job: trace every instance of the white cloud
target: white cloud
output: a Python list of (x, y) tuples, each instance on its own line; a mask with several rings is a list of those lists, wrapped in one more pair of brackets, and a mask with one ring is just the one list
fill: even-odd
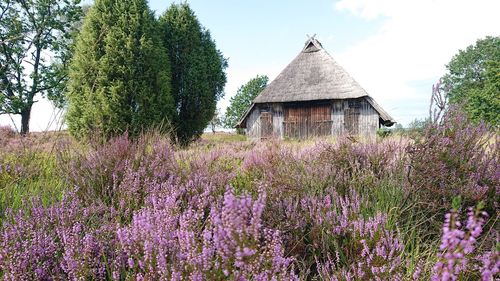
[[(500, 9), (500, 1), (492, 0), (463, 1), (443, 0), (399, 1), (395, 0), (342, 0), (335, 3), (335, 9), (347, 12), (368, 21), (379, 18), (383, 20), (381, 28), (373, 35), (352, 46), (342, 53), (335, 57), (365, 88), (372, 95), (390, 111), (399, 122), (406, 123), (415, 118), (406, 114), (408, 110), (415, 110), (413, 102), (428, 103), (431, 88), (431, 81), (425, 93), (416, 89), (411, 82), (436, 80), (445, 73), (445, 64), (461, 49), (488, 35), (499, 36), (500, 17), (498, 13)], [(426, 108), (422, 108), (422, 118), (426, 113)], [(390, 108), (399, 108), (391, 112)]]

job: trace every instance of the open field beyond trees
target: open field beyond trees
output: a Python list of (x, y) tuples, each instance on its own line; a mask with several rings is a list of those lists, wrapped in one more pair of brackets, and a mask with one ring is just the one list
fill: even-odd
[(369, 143), (348, 139), (320, 139), (305, 141), (275, 141), (249, 142), (240, 136), (227, 134), (206, 135), (185, 149), (173, 146), (167, 138), (151, 132), (133, 140), (124, 135), (103, 144), (98, 142), (77, 143), (65, 133), (33, 134), (24, 138), (2, 128), (0, 143), (0, 276), (6, 280), (60, 280), (64, 279), (109, 280), (427, 280), (494, 280), (498, 278), (499, 256), (498, 236), (499, 160), (498, 135), (481, 126), (472, 125), (459, 115), (449, 111), (440, 123), (430, 125), (418, 139), (394, 136)]

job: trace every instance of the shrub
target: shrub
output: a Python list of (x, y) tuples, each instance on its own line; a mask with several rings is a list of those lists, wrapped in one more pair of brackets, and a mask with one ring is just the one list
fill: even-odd
[(378, 128), (376, 132), (377, 136), (381, 137), (379, 138), (384, 138), (390, 136), (392, 133), (392, 131), (386, 128)]
[(408, 125), (406, 132), (407, 135), (414, 139), (416, 139), (420, 138), (423, 134), (426, 128), (430, 123), (430, 118), (425, 118), (427, 119), (415, 119), (411, 122)]
[(6, 280), (31, 280), (66, 279), (79, 279), (83, 277), (93, 279), (104, 279), (107, 274), (107, 268), (113, 265), (106, 263), (115, 259), (113, 252), (113, 230), (115, 225), (112, 221), (112, 211), (102, 206), (95, 205), (90, 207), (85, 206), (70, 192), (62, 202), (46, 207), (39, 201), (32, 201), (30, 211), (7, 212), (9, 219), (5, 221), (0, 238), (0, 270)]
[(230, 190), (225, 193), (221, 207), (213, 204), (208, 215), (204, 214), (204, 208), (197, 209), (195, 204), (184, 209), (180, 207), (177, 196), (167, 196), (162, 200), (154, 202), (153, 206), (136, 213), (130, 226), (118, 230), (118, 238), (126, 260), (125, 273), (127, 277), (153, 279), (168, 279), (177, 280), (184, 279), (207, 280), (225, 279), (236, 280), (269, 280), (273, 278), (286, 279), (295, 278), (291, 266), (292, 259), (284, 257), (279, 232), (264, 227), (261, 222), (261, 216), (264, 208), (265, 196), (261, 196), (255, 201), (246, 196), (236, 197)]
[(13, 137), (16, 133), (10, 126), (0, 125), (0, 139), (7, 139)]
[[(426, 175), (410, 170), (411, 186), (407, 181), (405, 166), (411, 158), (414, 165), (439, 165), (440, 173), (455, 169), (459, 173), (471, 173), (471, 177), (490, 179), (497, 168), (488, 166), (495, 152), (459, 139), (460, 143), (470, 145), (463, 151), (442, 139), (459, 131), (457, 125), (435, 125), (429, 136), (416, 143), (388, 138), (375, 143), (361, 143), (343, 139), (333, 143), (323, 140), (315, 143), (271, 142), (227, 142), (208, 145), (198, 144), (188, 149), (176, 149), (166, 138), (151, 134), (131, 140), (126, 134), (104, 143), (59, 148), (58, 162), (53, 158), (54, 170), (58, 170), (64, 192), (63, 199), (44, 202), (37, 199), (22, 201), (23, 209), (3, 211), (4, 218), (0, 231), (0, 277), (7, 280), (45, 279), (134, 280), (146, 279), (201, 280), (285, 280), (304, 279), (359, 280), (415, 279), (431, 277), (435, 260), (445, 261), (448, 252), (459, 253), (454, 260), (461, 264), (460, 251), (439, 250), (439, 236), (428, 231), (443, 208), (421, 208), (421, 204), (444, 202), (445, 198), (431, 198), (432, 193), (414, 183), (426, 184)], [(478, 266), (495, 277), (499, 252), (491, 243), (495, 238), (498, 207), (490, 203), (492, 218), (483, 228), (489, 230), (478, 236), (482, 243), (469, 243), (476, 249), (465, 255), (469, 262), (459, 275), (479, 279)], [(475, 157), (463, 162), (460, 166), (448, 166), (441, 153), (455, 151)], [(469, 232), (467, 227), (446, 241), (458, 242), (456, 249), (462, 249)], [(13, 177), (5, 177), (7, 185), (19, 178), (28, 178), (30, 171), (22, 169)], [(9, 150), (6, 154), (10, 163), (23, 155), (21, 150)], [(446, 181), (442, 189), (449, 188), (450, 180), (439, 173), (433, 181)], [(479, 140), (479, 131), (465, 137)], [(467, 197), (464, 203), (472, 204), (476, 197)], [(436, 267), (435, 274), (445, 271)], [(476, 225), (484, 222), (476, 218)]]
[(59, 157), (60, 164), (65, 179), (71, 187), (77, 187), (76, 192), (80, 199), (91, 204), (95, 202), (102, 202), (107, 205), (113, 206), (118, 209), (126, 208), (129, 214), (142, 206), (142, 202), (150, 187), (156, 183), (165, 181), (174, 174), (176, 174), (178, 169), (171, 145), (166, 139), (153, 135), (144, 135), (137, 140), (132, 140), (125, 134), (121, 136), (113, 138), (101, 146), (91, 147), (86, 151), (75, 151), (68, 148), (62, 148)]
[(492, 210), (500, 183), (500, 173), (498, 173), (499, 162), (498, 135), (491, 133), (484, 124), (473, 125), (458, 108), (450, 107), (444, 114), (441, 120), (427, 126), (423, 139), (408, 147), (409, 159), (409, 182), (413, 192), (417, 193), (435, 209), (449, 209), (452, 198), (461, 195), (466, 205), (472, 205), (476, 202), (483, 200), (487, 202), (487, 209)]
[(483, 228), (488, 215), (478, 207), (475, 211), (471, 206), (467, 211), (467, 221), (465, 226), (460, 222), (458, 210), (453, 209), (451, 212), (446, 214), (441, 240), (440, 251), (438, 254), (438, 260), (434, 266), (432, 280), (455, 280), (459, 277), (466, 279), (479, 279), (479, 272), (482, 280), (486, 281), (491, 280), (498, 274), (500, 266), (500, 258), (498, 244), (493, 250), (480, 255), (475, 251), (477, 246), (477, 241), (483, 233)]

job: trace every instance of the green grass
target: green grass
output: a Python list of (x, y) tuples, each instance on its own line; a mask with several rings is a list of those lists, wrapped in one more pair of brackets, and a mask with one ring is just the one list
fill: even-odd
[(65, 185), (61, 175), (58, 170), (56, 156), (49, 152), (27, 149), (21, 152), (7, 153), (1, 155), (2, 168), (0, 170), (0, 224), (4, 214), (7, 209), (17, 210), (27, 206), (29, 201), (34, 198), (42, 201), (45, 207), (61, 199), (65, 189)]
[(238, 134), (232, 133), (214, 133), (216, 134), (210, 133), (204, 133), (200, 139), (212, 142), (237, 142), (246, 141), (247, 139), (245, 135)]
[[(388, 215), (387, 228), (399, 233), (405, 248), (402, 259), (411, 261), (408, 265), (408, 273), (418, 266), (428, 275), (430, 268), (434, 262), (438, 248), (439, 239), (429, 236), (427, 232), (430, 227), (430, 222), (442, 223), (442, 217), (429, 217), (424, 213), (416, 198), (408, 198), (404, 188), (405, 180), (404, 170), (402, 169), (388, 175), (384, 175), (379, 178), (369, 173), (350, 179), (349, 186), (367, 199), (367, 204), (362, 206), (362, 216), (371, 217), (381, 212)], [(5, 151), (0, 148), (0, 163), (3, 167), (0, 171), (0, 227), (7, 208), (17, 210), (28, 206), (26, 202), (33, 198), (38, 198), (47, 206), (60, 200), (68, 186), (65, 181), (54, 150), (35, 146), (13, 151)], [(183, 150), (179, 149), (176, 153), (185, 155), (178, 158), (179, 170), (185, 170), (189, 175), (190, 161), (197, 155), (214, 149), (228, 147), (233, 143), (240, 149), (252, 149), (251, 142), (246, 142), (246, 137), (241, 135), (222, 133), (213, 134), (209, 133), (203, 135), (200, 141)], [(262, 171), (241, 169), (241, 159), (231, 157), (221, 157), (214, 161), (209, 168), (215, 171), (237, 171), (230, 183), (236, 193), (249, 193), (256, 196), (258, 191), (257, 186), (262, 179)], [(280, 170), (278, 183), (289, 183), (293, 186), (301, 185), (304, 189), (293, 191), (317, 194), (331, 185), (339, 184), (329, 178), (324, 182), (308, 174), (306, 163), (298, 162), (286, 162), (286, 169)], [(280, 142), (271, 142), (270, 145), (288, 146), (293, 150), (313, 144), (320, 139), (302, 141), (292, 140)], [(289, 178), (289, 174), (302, 175), (300, 183), (295, 183)], [(326, 138), (319, 141), (336, 142), (334, 138)], [(330, 246), (337, 249), (336, 240), (332, 240)], [(16, 167), (24, 170), (15, 172)], [(9, 165), (10, 169), (6, 170), (5, 165)], [(74, 146), (76, 150), (84, 148)]]

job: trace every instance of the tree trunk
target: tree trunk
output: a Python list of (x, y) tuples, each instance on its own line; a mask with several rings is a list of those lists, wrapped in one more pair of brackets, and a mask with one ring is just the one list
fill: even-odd
[(29, 124), (31, 112), (31, 106), (29, 106), (21, 111), (21, 135), (26, 135), (28, 132), (29, 134)]

